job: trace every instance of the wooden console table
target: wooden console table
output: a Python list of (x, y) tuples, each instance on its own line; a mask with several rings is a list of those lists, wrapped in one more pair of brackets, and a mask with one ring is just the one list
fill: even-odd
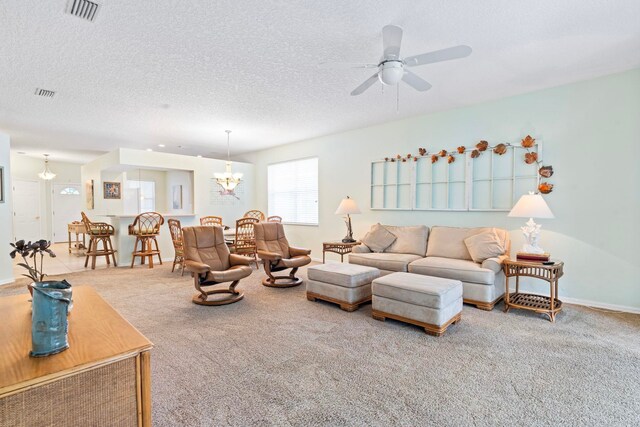
[(323, 263), (325, 263), (325, 253), (330, 252), (338, 254), (341, 256), (341, 262), (343, 262), (343, 258), (345, 254), (351, 253), (353, 247), (361, 243), (358, 241), (350, 243), (345, 243), (341, 241), (330, 241), (328, 242), (323, 242)]
[[(558, 300), (558, 280), (563, 274), (563, 262), (557, 261), (551, 265), (545, 265), (540, 262), (523, 261), (513, 260), (505, 260), (503, 264), (506, 280), (506, 289), (504, 302), (505, 306), (504, 312), (508, 312), (510, 308), (516, 308), (528, 310), (547, 315), (551, 322), (555, 322), (555, 315), (562, 310), (562, 301)], [(520, 277), (531, 277), (543, 280), (549, 282), (550, 292), (549, 298), (548, 296), (519, 292), (519, 283)], [(509, 277), (516, 277), (516, 288), (514, 293), (509, 293)]]
[(0, 426), (123, 425), (151, 426), (150, 355), (152, 343), (123, 318), (89, 286), (73, 287), (73, 309), (69, 316), (69, 349), (57, 354), (40, 358), (33, 358), (28, 355), (31, 348), (31, 306), (29, 293), (0, 298), (0, 312), (3, 316), (3, 324), (0, 330)]
[[(68, 252), (71, 254), (74, 249), (79, 255), (83, 253), (81, 252), (86, 250), (86, 235), (87, 231), (85, 225), (80, 222), (74, 222), (68, 224)], [(75, 239), (73, 242), (71, 237), (72, 233), (75, 234)], [(79, 236), (82, 235), (82, 242), (80, 242)]]

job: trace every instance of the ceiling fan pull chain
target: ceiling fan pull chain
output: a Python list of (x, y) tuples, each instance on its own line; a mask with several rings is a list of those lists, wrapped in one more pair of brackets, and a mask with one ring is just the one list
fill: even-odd
[(396, 105), (396, 113), (399, 114), (399, 89), (400, 85), (399, 83), (395, 86), (397, 86), (397, 90)]

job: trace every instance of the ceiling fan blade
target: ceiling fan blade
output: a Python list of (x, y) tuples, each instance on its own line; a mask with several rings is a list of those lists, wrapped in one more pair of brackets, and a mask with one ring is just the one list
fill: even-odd
[(390, 59), (399, 59), (400, 48), (402, 39), (403, 31), (400, 27), (392, 25), (388, 25), (383, 28), (382, 32), (383, 34), (383, 58), (387, 60)]
[(358, 95), (362, 93), (374, 84), (378, 79), (378, 73), (377, 73), (373, 75), (351, 92), (351, 96), (354, 96)]
[(432, 85), (417, 75), (407, 70), (405, 70), (402, 80), (410, 86), (419, 91), (426, 91), (430, 89)]
[(321, 68), (358, 68), (356, 69), (365, 68), (377, 68), (378, 64), (351, 62), (321, 62), (316, 65)]
[(462, 58), (469, 56), (472, 51), (471, 47), (464, 45), (457, 46), (431, 52), (408, 57), (404, 59), (405, 64), (410, 67), (450, 60)]

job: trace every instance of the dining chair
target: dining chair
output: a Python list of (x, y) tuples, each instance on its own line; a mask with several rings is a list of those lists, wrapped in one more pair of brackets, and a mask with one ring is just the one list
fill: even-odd
[(172, 269), (173, 273), (176, 265), (179, 265), (181, 269), (181, 275), (184, 275), (184, 248), (183, 235), (180, 221), (176, 219), (170, 219), (167, 221), (175, 253), (174, 258)]
[(258, 210), (250, 210), (246, 212), (245, 211), (244, 217), (247, 218), (255, 218), (259, 220), (260, 221), (264, 221), (265, 219), (265, 215), (262, 211)]
[(200, 224), (203, 226), (211, 226), (215, 225), (222, 226), (222, 217), (216, 216), (205, 216), (200, 218)]
[(241, 255), (246, 255), (252, 257), (257, 267), (258, 267), (258, 263), (256, 251), (254, 225), (260, 222), (257, 218), (246, 217), (236, 220), (235, 241), (233, 247), (235, 249), (235, 253)]

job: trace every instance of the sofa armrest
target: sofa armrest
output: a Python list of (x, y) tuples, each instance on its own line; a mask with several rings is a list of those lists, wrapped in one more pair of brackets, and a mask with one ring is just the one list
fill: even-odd
[(185, 269), (194, 273), (201, 274), (210, 271), (210, 266), (206, 264), (194, 261), (187, 260), (186, 262), (185, 260)]
[(236, 254), (230, 254), (229, 259), (231, 267), (232, 266), (240, 266), (244, 265), (249, 266), (253, 259), (248, 257)]
[(352, 253), (371, 253), (371, 251), (369, 247), (364, 244), (360, 244), (352, 247)]
[(508, 256), (507, 254), (496, 257), (488, 258), (482, 262), (482, 268), (490, 269), (496, 273), (499, 273), (502, 269), (502, 264), (504, 260), (509, 258), (509, 254)]
[(272, 261), (278, 261), (283, 258), (279, 255), (279, 254), (271, 252), (259, 250), (258, 249), (257, 254), (260, 259)]
[(290, 255), (291, 257), (300, 256), (310, 255), (311, 251), (312, 250), (307, 249), (294, 247), (290, 246), (289, 249)]

